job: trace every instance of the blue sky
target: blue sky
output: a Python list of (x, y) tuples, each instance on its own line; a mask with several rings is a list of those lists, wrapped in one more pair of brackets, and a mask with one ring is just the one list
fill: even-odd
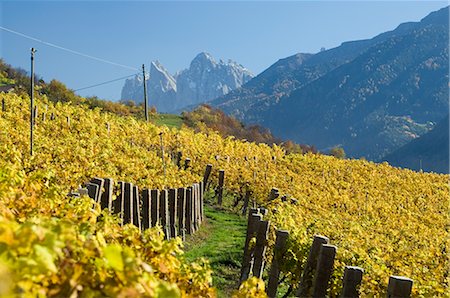
[[(345, 41), (370, 38), (380, 33), (393, 29), (403, 22), (418, 21), (432, 11), (448, 5), (448, 1), (290, 1), (286, 2), (254, 1), (241, 2), (235, 1), (222, 2), (216, 1), (160, 1), (6, 1), (0, 0), (0, 26), (85, 54), (139, 69), (144, 62), (148, 67), (151, 60), (158, 60), (172, 73), (188, 67), (191, 60), (201, 51), (208, 52), (217, 59), (233, 59), (257, 74), (261, 72), (279, 59), (301, 52), (315, 53), (322, 47), (329, 48), (338, 46)], [(35, 69), (45, 80), (58, 79), (73, 90), (136, 73), (133, 70), (90, 59), (38, 43), (0, 29), (0, 56), (9, 64), (29, 70), (29, 51), (31, 47), (37, 48)], [(80, 95), (96, 95), (101, 98), (119, 100), (123, 80), (115, 83), (81, 91)]]

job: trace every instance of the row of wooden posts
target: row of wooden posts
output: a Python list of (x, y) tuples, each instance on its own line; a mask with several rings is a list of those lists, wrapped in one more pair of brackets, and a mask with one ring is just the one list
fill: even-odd
[[(121, 219), (122, 224), (132, 223), (141, 230), (144, 230), (158, 225), (162, 227), (166, 240), (179, 236), (184, 240), (186, 234), (193, 234), (198, 230), (204, 218), (204, 210), (203, 205), (204, 197), (204, 186), (203, 182), (195, 183), (188, 187), (178, 188), (173, 188), (160, 190), (154, 189), (144, 189), (140, 191), (139, 188), (131, 183), (120, 181), (116, 183), (110, 178), (95, 178), (85, 184), (85, 188), (80, 189), (71, 195), (85, 194), (92, 198), (95, 202), (99, 203), (102, 209), (106, 208), (115, 214), (119, 214)], [(113, 199), (113, 193), (117, 193), (115, 201)]]
[[(173, 238), (179, 236), (184, 240), (186, 234), (192, 234), (198, 230), (204, 219), (204, 192), (209, 184), (212, 170), (212, 164), (207, 164), (202, 182), (194, 183), (188, 187), (174, 188), (158, 190), (156, 189), (144, 189), (140, 191), (139, 188), (131, 183), (120, 181), (116, 183), (110, 178), (95, 178), (86, 183), (83, 187), (70, 194), (76, 196), (84, 194), (87, 195), (100, 205), (102, 209), (107, 209), (115, 214), (119, 214), (121, 219), (122, 224), (132, 223), (141, 230), (144, 230), (157, 225), (161, 226), (167, 239)], [(221, 205), (222, 200), (224, 177), (224, 170), (219, 170), (219, 185), (216, 189), (216, 194)], [(186, 159), (185, 166), (189, 166), (189, 159)], [(117, 194), (115, 200), (113, 194)]]
[[(296, 297), (327, 297), (327, 293), (329, 284), (333, 270), (334, 262), (337, 250), (336, 246), (329, 244), (329, 240), (326, 236), (316, 235), (313, 240), (306, 263), (304, 267), (300, 282), (297, 288)], [(240, 283), (249, 278), (251, 272), (254, 277), (262, 278), (265, 264), (265, 256), (267, 245), (270, 222), (262, 218), (267, 214), (267, 209), (263, 208), (251, 208), (248, 217), (247, 233), (245, 242), (243, 259), (240, 278)], [(266, 291), (267, 295), (271, 298), (276, 296), (279, 283), (282, 261), (284, 255), (287, 249), (287, 242), (289, 235), (289, 231), (283, 230), (277, 230), (272, 262), (269, 272), (268, 281)], [(352, 266), (346, 266), (344, 270), (343, 283), (341, 297), (359, 297), (359, 290), (364, 272), (363, 268)], [(388, 298), (394, 297), (399, 298), (410, 297), (412, 288), (413, 282), (410, 278), (399, 276), (390, 276), (388, 285), (387, 294)], [(251, 243), (253, 238), (257, 238), (253, 246)], [(290, 289), (295, 287), (291, 284)]]

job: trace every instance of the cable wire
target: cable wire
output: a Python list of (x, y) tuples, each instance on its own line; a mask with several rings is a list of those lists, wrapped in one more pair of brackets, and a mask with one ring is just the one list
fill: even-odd
[(2, 26), (0, 26), (0, 29), (17, 35), (43, 44), (52, 47), (72, 53), (80, 56), (98, 61), (112, 65), (132, 70), (137, 71), (138, 71), (138, 69), (134, 67), (129, 66), (117, 63), (101, 58), (100, 58), (86, 54), (73, 50), (45, 41), (39, 39), (19, 32), (13, 30)]
[(137, 73), (135, 74), (134, 74), (119, 78), (111, 80), (104, 82), (89, 86), (81, 88), (74, 90), (74, 92), (87, 89), (92, 88), (103, 85), (118, 81), (131, 77), (138, 75), (140, 75)]

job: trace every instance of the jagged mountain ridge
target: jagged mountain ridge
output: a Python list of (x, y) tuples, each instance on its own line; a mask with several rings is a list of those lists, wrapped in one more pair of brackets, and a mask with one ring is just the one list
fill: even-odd
[[(173, 76), (166, 70), (162, 64), (157, 61), (152, 62), (147, 85), (149, 102), (161, 112), (178, 112), (188, 106), (200, 104), (226, 94), (232, 90), (238, 88), (253, 77), (252, 73), (240, 64), (230, 60), (227, 63), (221, 60), (218, 62), (209, 54), (204, 52), (197, 55), (192, 61), (189, 68), (178, 72)], [(143, 87), (142, 78), (136, 76), (135, 78), (126, 80), (125, 84), (122, 90), (121, 100), (126, 100), (131, 99), (137, 102), (143, 102)]]
[[(430, 14), (419, 22), (401, 24), (395, 30), (381, 34), (370, 40), (343, 43), (340, 47), (312, 55), (292, 69), (258, 85), (266, 73), (274, 73), (279, 64), (297, 58), (294, 56), (281, 60), (237, 90), (211, 103), (216, 106), (248, 123), (257, 123), (269, 128), (277, 136), (305, 143), (313, 144), (322, 149), (338, 145), (343, 146), (348, 155), (352, 157), (364, 156), (369, 159), (377, 160), (431, 129), (435, 123), (442, 119), (448, 109), (448, 7)], [(292, 88), (288, 88), (278, 95), (277, 83), (290, 76)], [(257, 86), (256, 93), (251, 89)]]
[(391, 37), (396, 36), (400, 36), (406, 33), (419, 23), (409, 22), (400, 25), (394, 30), (380, 34), (371, 39), (344, 42), (338, 47), (334, 48), (314, 54), (304, 53), (299, 53), (279, 60), (260, 74), (241, 87), (227, 94), (212, 101), (211, 104), (240, 119), (246, 122), (260, 122), (259, 112), (278, 102), (281, 97), (289, 95), (292, 91), (302, 87), (315, 80), (332, 70), (342, 65), (351, 61), (370, 47)]

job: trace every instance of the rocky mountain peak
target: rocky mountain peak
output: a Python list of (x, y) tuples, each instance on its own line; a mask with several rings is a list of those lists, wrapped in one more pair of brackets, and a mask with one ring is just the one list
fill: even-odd
[(210, 62), (215, 64), (216, 62), (215, 60), (209, 53), (205, 52), (201, 52), (191, 61), (194, 62), (199, 62), (203, 63), (206, 62)]
[(149, 84), (153, 86), (153, 84), (155, 88), (158, 88), (158, 86), (165, 92), (169, 90), (174, 90), (176, 93), (176, 81), (174, 77), (170, 75), (170, 74), (159, 61), (156, 60), (151, 63), (150, 72), (150, 77)]
[[(150, 77), (148, 81), (148, 94), (151, 101), (151, 105), (155, 105), (158, 111), (163, 112), (174, 112), (182, 110), (185, 107), (202, 103), (224, 95), (232, 90), (240, 87), (254, 76), (252, 73), (240, 64), (231, 60), (227, 62), (220, 60), (217, 62), (208, 52), (201, 52), (192, 61), (189, 68), (176, 72), (174, 76), (170, 74), (159, 61), (152, 61), (150, 68)], [(137, 77), (135, 79), (126, 81), (122, 91), (122, 99), (137, 99), (137, 101), (142, 101), (143, 95), (141, 78)]]

